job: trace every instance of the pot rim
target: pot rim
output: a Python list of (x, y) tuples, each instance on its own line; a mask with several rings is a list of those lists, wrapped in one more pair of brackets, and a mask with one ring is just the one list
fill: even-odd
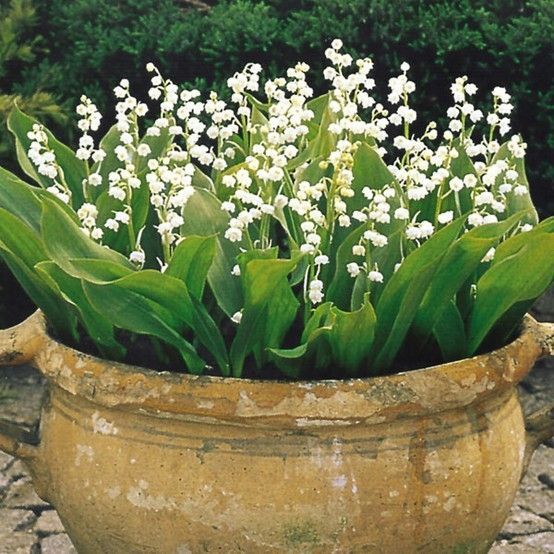
[(536, 360), (544, 351), (544, 329), (530, 316), (525, 317), (520, 335), (512, 342), (494, 351), (469, 358), (390, 375), (344, 379), (285, 381), (183, 374), (155, 370), (102, 359), (76, 350), (57, 341), (48, 335), (43, 314), (39, 310), (18, 327), (34, 326), (34, 331), (42, 333), (42, 342), (32, 360), (50, 382), (73, 395), (79, 395), (100, 406), (111, 408), (137, 409), (154, 415), (216, 420), (230, 423), (250, 420), (292, 422), (295, 427), (333, 424), (372, 423), (380, 423), (398, 418), (415, 417), (471, 405), (513, 388), (528, 372)]

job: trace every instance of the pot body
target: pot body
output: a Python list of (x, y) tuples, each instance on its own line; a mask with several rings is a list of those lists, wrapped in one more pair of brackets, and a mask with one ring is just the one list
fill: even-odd
[(80, 554), (236, 552), (485, 553), (499, 532), (513, 502), (525, 461), (536, 442), (552, 432), (552, 424), (539, 420), (535, 440), (526, 439), (525, 426), (515, 387), (547, 345), (536, 323), (530, 322), (520, 338), (503, 349), (467, 360), (383, 378), (295, 383), (267, 382), (163, 374), (99, 360), (56, 343), (44, 334), (27, 355), (11, 334), (14, 353), (32, 359), (49, 380), (49, 397), (43, 408), (38, 446), (5, 440), (0, 445), (23, 458), (30, 467), (38, 493), (54, 505)]
[(516, 395), (511, 392), (470, 407), (434, 415), (373, 424), (329, 425), (283, 429), (253, 424), (247, 426), (210, 421), (189, 421), (157, 414), (102, 408), (53, 386), (50, 403), (43, 416), (44, 457), (50, 462), (46, 497), (55, 505), (79, 553), (87, 553), (288, 552), (486, 552), (503, 524), (512, 503), (521, 475), (525, 440), (522, 415)]

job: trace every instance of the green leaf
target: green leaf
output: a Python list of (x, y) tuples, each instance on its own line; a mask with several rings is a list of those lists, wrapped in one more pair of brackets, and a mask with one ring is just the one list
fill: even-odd
[(423, 297), (443, 256), (450, 245), (458, 236), (465, 221), (465, 217), (457, 219), (437, 232), (422, 245), (407, 256), (401, 266), (392, 276), (386, 285), (377, 305), (377, 324), (374, 344), (371, 355), (372, 361), (371, 370), (375, 372), (390, 368), (411, 324)]
[(34, 268), (36, 264), (48, 259), (40, 239), (32, 229), (9, 212), (0, 207), (0, 250), (8, 266), (29, 296), (38, 307), (42, 309), (54, 329), (64, 338), (76, 337), (76, 321), (74, 315), (62, 299), (52, 288), (37, 275)]
[(119, 253), (98, 244), (86, 236), (75, 222), (53, 201), (44, 198), (41, 225), (42, 237), (49, 257), (68, 273), (72, 275), (71, 259), (85, 258), (106, 260), (118, 263), (124, 268), (135, 269), (128, 259)]
[(334, 316), (334, 322), (330, 331), (327, 336), (335, 363), (346, 370), (349, 375), (358, 373), (371, 350), (375, 333), (376, 315), (372, 305), (369, 301), (369, 295), (366, 295), (362, 307), (358, 310), (349, 312), (341, 310), (335, 307), (331, 308), (331, 312)]
[(223, 376), (230, 376), (230, 368), (229, 357), (224, 339), (219, 328), (214, 321), (201, 301), (194, 296), (190, 296), (194, 308), (193, 315), (192, 327), (200, 340), (212, 355), (216, 361)]
[[(524, 223), (536, 224), (538, 221), (538, 216), (530, 195), (528, 182), (525, 170), (525, 162), (523, 158), (515, 158), (511, 153), (506, 142), (500, 148), (491, 162), (491, 165), (500, 160), (506, 160), (514, 167), (518, 174), (517, 183), (524, 185), (527, 189), (526, 193), (522, 195), (516, 195), (513, 191), (507, 194), (506, 204), (507, 206), (507, 214), (510, 215), (524, 210), (527, 214), (524, 220)], [(492, 189), (496, 194), (499, 186), (505, 181), (499, 175)]]
[(326, 296), (328, 300), (332, 302), (341, 309), (348, 309), (350, 305), (352, 292), (354, 285), (354, 280), (348, 272), (346, 268), (347, 264), (353, 261), (352, 247), (358, 243), (363, 234), (367, 229), (368, 225), (361, 225), (353, 230), (343, 241), (338, 248), (336, 252), (335, 272), (327, 290)]
[[(109, 261), (103, 260), (71, 260), (75, 272), (84, 278), (88, 283), (109, 286), (114, 286), (132, 293), (162, 308), (165, 323), (177, 332), (183, 332), (185, 328), (191, 329), (197, 336), (199, 340), (214, 357), (220, 369), (224, 375), (229, 374), (229, 366), (228, 357), (224, 341), (219, 330), (205, 308), (195, 297), (190, 295), (185, 283), (179, 279), (155, 270), (144, 270), (136, 272), (131, 272), (119, 278), (111, 279), (121, 272), (120, 266)], [(134, 330), (129, 327), (121, 327), (130, 330)]]
[(425, 345), (442, 313), (448, 306), (458, 291), (481, 263), (482, 259), (490, 248), (494, 247), (509, 230), (523, 217), (524, 213), (519, 213), (500, 223), (489, 224), (474, 228), (452, 243), (442, 259), (421, 303), (414, 320), (412, 329), (416, 336), (419, 344)]
[(201, 300), (208, 273), (213, 261), (216, 249), (216, 238), (213, 234), (212, 236), (188, 236), (179, 243), (175, 249), (172, 257), (165, 273), (182, 280), (187, 286), (190, 293), (197, 298)]
[[(527, 240), (522, 243), (518, 235), (504, 242), (504, 253), (500, 252), (501, 256), (499, 260), (494, 260), (490, 268), (479, 280), (477, 284), (476, 298), (470, 316), (468, 334), (468, 355), (475, 353), (495, 324), (511, 307), (520, 302), (536, 298), (548, 288), (554, 279), (554, 256), (544, 254), (554, 252), (554, 235), (550, 233), (537, 233), (529, 237), (528, 233), (524, 235)], [(511, 250), (510, 241), (516, 242), (517, 238), (517, 250)], [(510, 249), (509, 255), (502, 255)]]
[(0, 239), (8, 249), (19, 257), (24, 264), (32, 269), (36, 263), (47, 259), (46, 252), (38, 234), (33, 229), (7, 210), (0, 208)]
[[(48, 146), (54, 152), (57, 162), (61, 168), (66, 182), (72, 194), (72, 204), (74, 208), (81, 206), (84, 200), (82, 186), (82, 182), (87, 176), (86, 162), (78, 159), (71, 149), (59, 141), (45, 128), (48, 139)], [(39, 122), (35, 119), (28, 116), (19, 110), (16, 105), (10, 113), (8, 120), (8, 127), (15, 137), (17, 145), (17, 153), (22, 169), (42, 187), (46, 188), (54, 184), (51, 179), (38, 173), (27, 154), (31, 141), (27, 136), (28, 132), (32, 130), (33, 125)]]
[(332, 326), (326, 326), (315, 329), (309, 336), (306, 342), (294, 348), (289, 349), (269, 348), (268, 350), (270, 360), (287, 376), (293, 378), (299, 378), (305, 369), (311, 362), (319, 351), (329, 347), (325, 338), (331, 330)]
[(315, 132), (315, 136), (311, 141), (309, 147), (310, 158), (316, 158), (320, 156), (326, 159), (334, 148), (336, 141), (336, 136), (330, 133), (328, 129), (329, 125), (337, 118), (330, 109), (328, 103), (328, 94), (327, 97), (324, 101), (323, 97), (319, 99), (319, 103), (313, 102), (312, 106), (316, 107), (317, 111), (321, 110), (321, 119), (317, 127), (313, 126), (311, 134)]
[(232, 344), (230, 354), (233, 374), (236, 378), (241, 375), (246, 357), (257, 347), (262, 350), (269, 348), (278, 348), (285, 334), (294, 320), (299, 304), (291, 290), (287, 277), (297, 264), (299, 260), (267, 259), (255, 259), (248, 262), (245, 269), (241, 274), (245, 295), (245, 302), (243, 310), (242, 320)]
[(14, 275), (23, 289), (36, 306), (39, 307), (44, 314), (55, 335), (63, 339), (70, 339), (77, 340), (78, 336), (77, 331), (77, 321), (75, 316), (64, 302), (46, 282), (38, 276), (35, 270), (31, 269), (21, 261), (18, 254), (14, 253), (7, 248), (4, 243), (0, 240), (0, 253), (9, 269)]
[(251, 131), (250, 148), (254, 145), (262, 142), (265, 134), (266, 134), (269, 128), (267, 117), (254, 105), (251, 112), (251, 120), (250, 124), (253, 131)]
[[(460, 146), (460, 142), (457, 138), (453, 143), (459, 155), (455, 158), (451, 158), (450, 171), (451, 175), (462, 179), (469, 174), (474, 175), (480, 183), (480, 178), (471, 159), (467, 154), (464, 148)], [(473, 206), (471, 198), (471, 191), (465, 187), (457, 193), (462, 215), (472, 210)], [(457, 209), (454, 192), (449, 196), (447, 204), (444, 204), (440, 207), (442, 212), (452, 209), (457, 214)]]
[(435, 339), (440, 349), (444, 361), (446, 362), (463, 358), (466, 354), (467, 346), (467, 342), (464, 322), (458, 309), (454, 301), (450, 301), (442, 311), (436, 322), (432, 332)]
[(358, 205), (357, 209), (363, 205), (367, 205), (367, 200), (362, 196), (361, 191), (363, 187), (367, 186), (374, 190), (379, 190), (387, 185), (394, 186), (396, 180), (376, 150), (368, 144), (364, 142), (359, 145), (354, 155), (353, 165), (352, 169), (353, 175), (353, 181), (352, 186), (358, 194), (357, 197)]
[(115, 153), (115, 149), (120, 143), (121, 132), (118, 130), (116, 125), (113, 125), (100, 141), (99, 146), (106, 154), (105, 158), (100, 162), (95, 162), (91, 168), (91, 173), (97, 173), (102, 176), (102, 186), (97, 187), (90, 187), (95, 201), (102, 191), (106, 191), (108, 184), (108, 177), (110, 173), (124, 167), (125, 163), (119, 160)]
[(38, 231), (40, 227), (41, 204), (35, 193), (29, 185), (5, 169), (0, 167), (0, 207), (5, 209), (21, 220), (34, 230)]
[[(348, 332), (349, 328), (356, 319), (364, 326), (362, 313), (354, 314), (341, 311), (335, 308), (331, 302), (325, 302), (315, 309), (305, 326), (300, 345), (289, 349), (282, 349), (274, 348), (269, 350), (271, 361), (284, 373), (290, 377), (298, 378), (303, 374), (311, 373), (315, 370), (324, 370), (341, 357), (341, 346), (340, 342)], [(331, 337), (337, 318), (342, 319), (331, 340)], [(331, 342), (338, 343), (339, 352), (337, 352), (337, 344), (335, 344), (335, 357), (333, 357)], [(356, 345), (356, 350), (363, 349), (365, 345)], [(359, 370), (359, 363), (354, 369)], [(353, 340), (349, 335), (347, 341)], [(355, 329), (356, 334), (360, 331)]]
[(332, 319), (331, 314), (331, 309), (333, 306), (332, 302), (327, 301), (321, 304), (314, 309), (311, 316), (305, 324), (303, 333), (301, 338), (301, 342), (307, 342), (311, 334), (323, 325), (327, 325), (328, 321)]
[(106, 315), (114, 325), (132, 332), (153, 336), (175, 347), (180, 353), (190, 373), (202, 373), (206, 365), (193, 346), (181, 336), (172, 324), (175, 320), (171, 313), (157, 302), (129, 289), (117, 282), (100, 285), (87, 282), (84, 282), (83, 287), (87, 297), (96, 310)]
[(223, 235), (229, 224), (229, 217), (221, 208), (221, 204), (217, 197), (207, 190), (203, 189), (196, 189), (184, 208), (183, 215), (185, 222), (182, 228), (182, 235), (211, 236), (217, 234), (215, 255), (208, 274), (208, 281), (211, 289), (221, 309), (230, 317), (242, 307), (243, 301), (243, 296), (239, 279), (231, 274), (241, 247), (243, 243), (233, 243), (225, 239)]
[(38, 263), (35, 267), (37, 271), (45, 280), (49, 281), (52, 288), (58, 290), (60, 295), (68, 302), (74, 306), (79, 315), (88, 335), (95, 343), (103, 355), (120, 359), (124, 357), (126, 352), (125, 348), (115, 340), (113, 326), (107, 318), (92, 306), (84, 292), (81, 280), (71, 276), (65, 272), (51, 260)]
[(215, 192), (215, 186), (211, 178), (205, 174), (205, 173), (195, 166), (194, 171), (192, 178), (192, 185), (197, 188), (202, 188), (207, 190), (211, 192)]
[(71, 258), (67, 260), (67, 266), (71, 269), (70, 273), (73, 277), (86, 280), (93, 283), (100, 284), (116, 280), (134, 273), (134, 271), (116, 262), (109, 260), (105, 260), (85, 258)]
[[(389, 185), (396, 189), (396, 196), (388, 200), (392, 214), (396, 208), (400, 207), (400, 198), (401, 192), (394, 177), (374, 148), (364, 142), (359, 145), (354, 155), (352, 188), (354, 192), (354, 196), (345, 200), (350, 213), (356, 210), (360, 210), (368, 205), (368, 201), (363, 195), (362, 191), (365, 186), (378, 191)], [(350, 227), (345, 229), (339, 227), (335, 228), (331, 248), (331, 263), (328, 270), (335, 272), (330, 287), (333, 296), (328, 296), (329, 300), (334, 300), (339, 308), (347, 310), (352, 305), (361, 305), (360, 296), (353, 303), (352, 294), (355, 280), (351, 278), (346, 269), (346, 263), (360, 260), (352, 255), (352, 246), (357, 243), (363, 232), (369, 228), (367, 223), (354, 228)], [(406, 222), (392, 218), (389, 224), (376, 224), (376, 230), (389, 238), (389, 244), (378, 248), (370, 247), (371, 265), (377, 262), (381, 271), (381, 263), (385, 269), (383, 275), (392, 273), (395, 264), (400, 260), (400, 243)], [(375, 291), (380, 294), (383, 285), (377, 284), (361, 283), (361, 277), (357, 284), (357, 293), (361, 292), (361, 298), (366, 290)]]
[(173, 139), (169, 132), (169, 126), (176, 124), (172, 117), (168, 126), (160, 129), (160, 134), (155, 136), (146, 134), (139, 143), (139, 145), (146, 145), (150, 147), (151, 153), (147, 156), (137, 156), (136, 163), (136, 169), (137, 173), (141, 173), (142, 171), (147, 169), (148, 159), (158, 159), (162, 157), (168, 149)]

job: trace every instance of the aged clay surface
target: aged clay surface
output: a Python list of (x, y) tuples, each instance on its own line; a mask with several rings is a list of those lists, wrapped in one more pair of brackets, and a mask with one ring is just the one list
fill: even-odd
[(39, 444), (34, 447), (28, 437), (0, 431), (0, 447), (21, 457), (30, 468), (38, 494), (55, 506), (79, 553), (188, 552), (486, 552), (502, 526), (514, 498), (524, 464), (533, 448), (552, 433), (552, 420), (547, 413), (535, 417), (528, 425), (534, 434), (527, 436), (515, 388), (540, 354), (552, 347), (552, 328), (529, 319), (524, 334), (512, 344), (489, 355), (385, 378), (305, 383), (276, 383), (161, 374), (123, 365), (103, 362), (55, 343), (44, 334), (40, 314), (0, 336), (0, 347), (9, 363), (34, 362), (49, 380), (49, 395), (43, 409)]

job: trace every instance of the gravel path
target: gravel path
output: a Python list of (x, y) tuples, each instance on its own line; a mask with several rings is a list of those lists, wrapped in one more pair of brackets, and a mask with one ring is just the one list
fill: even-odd
[[(32, 487), (29, 476), (21, 463), (0, 451), (0, 554), (67, 554), (76, 552), (64, 530), (55, 510), (37, 496)], [(509, 518), (491, 550), (490, 554), (525, 554), (554, 553), (554, 440), (550, 440), (547, 444), (540, 446), (534, 456), (527, 475), (522, 481)], [(39, 409), (43, 392), (43, 384), (39, 376), (30, 368), (0, 368), (0, 384), (7, 383), (13, 396), (0, 402), (0, 417), (28, 425), (33, 422)], [(554, 396), (554, 382), (552, 378), (554, 367), (554, 358), (538, 362), (529, 376), (520, 387), (520, 397), (526, 413), (552, 402)], [(535, 311), (538, 319), (554, 321), (554, 289), (538, 303)]]

